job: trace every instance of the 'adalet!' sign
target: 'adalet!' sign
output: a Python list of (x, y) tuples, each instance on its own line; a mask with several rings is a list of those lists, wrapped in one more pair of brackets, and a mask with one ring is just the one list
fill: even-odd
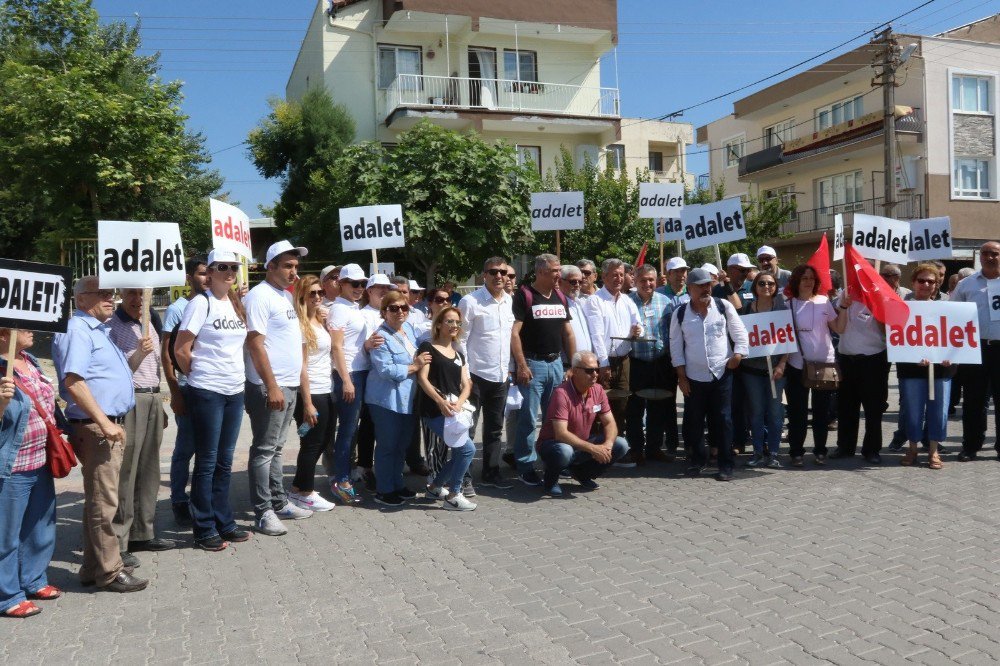
[(72, 271), (70, 267), (4, 259), (0, 259), (0, 327), (5, 328), (52, 332), (56, 333), (65, 332), (69, 316), (69, 294), (71, 289)]
[(339, 214), (343, 252), (400, 247), (405, 247), (403, 215), (400, 204), (353, 207), (340, 209)]
[(178, 223), (156, 222), (98, 221), (98, 255), (99, 281), (101, 288), (126, 288), (169, 287), (185, 283), (184, 258)]
[(887, 327), (886, 335), (888, 358), (889, 362), (901, 362), (918, 363), (925, 359), (933, 363), (939, 363), (946, 360), (956, 363), (981, 364), (981, 352), (979, 339), (977, 306), (973, 303), (938, 301), (906, 301), (911, 315), (905, 325), (891, 325)]

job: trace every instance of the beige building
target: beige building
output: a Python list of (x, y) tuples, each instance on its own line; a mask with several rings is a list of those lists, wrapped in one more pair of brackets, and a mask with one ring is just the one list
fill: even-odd
[[(732, 114), (697, 129), (697, 142), (710, 148), (710, 176), (726, 185), (727, 193), (793, 199), (798, 209), (783, 228), (790, 237), (774, 241), (786, 265), (812, 254), (820, 235), (832, 229), (836, 213), (845, 213), (848, 226), (854, 211), (882, 215), (885, 172), (883, 153), (884, 106), (881, 88), (871, 86), (878, 45), (865, 45), (735, 102)], [(998, 81), (1000, 74), (1000, 14), (934, 36), (894, 35), (900, 46), (916, 45), (914, 53), (898, 71), (893, 119), (897, 140), (897, 159), (891, 174), (897, 203), (891, 216), (902, 220), (932, 216), (951, 216), (956, 249), (956, 264), (967, 264), (982, 241), (1000, 236), (1000, 192), (997, 179), (998, 153), (997, 135)]]
[(684, 183), (688, 189), (694, 189), (695, 176), (686, 170), (686, 148), (693, 143), (694, 133), (692, 124), (628, 118), (622, 118), (619, 139), (605, 148), (605, 158), (614, 168), (626, 170), (630, 178), (635, 179), (637, 170), (648, 169), (652, 181)]

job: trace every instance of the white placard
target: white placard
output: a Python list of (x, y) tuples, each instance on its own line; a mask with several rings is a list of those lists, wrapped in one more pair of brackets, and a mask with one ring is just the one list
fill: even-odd
[(996, 278), (987, 281), (987, 302), (989, 306), (990, 316), (990, 321), (1000, 321), (1000, 278)]
[(65, 332), (69, 315), (69, 295), (72, 285), (72, 269), (66, 266), (0, 259), (0, 327), (4, 328), (54, 332)]
[(394, 262), (379, 262), (377, 265), (369, 262), (369, 275), (373, 275), (377, 273), (381, 273), (391, 277), (395, 275), (395, 267)]
[(210, 208), (213, 249), (233, 252), (248, 259), (252, 259), (250, 228), (249, 217), (240, 209), (227, 203), (210, 198)]
[(533, 231), (571, 230), (584, 228), (584, 197), (583, 192), (540, 192), (531, 194), (531, 225)]
[(125, 288), (168, 287), (185, 283), (185, 259), (178, 224), (165, 222), (102, 221), (98, 221), (98, 253), (99, 283), (101, 288)]
[(639, 218), (679, 218), (684, 204), (684, 185), (677, 183), (639, 183)]
[(749, 343), (749, 350), (746, 357), (750, 358), (779, 355), (799, 351), (792, 316), (790, 310), (779, 310), (773, 312), (745, 315), (741, 317), (748, 333)]
[(834, 234), (833, 253), (832, 257), (834, 261), (843, 260), (845, 256), (845, 244), (843, 214), (835, 214)]
[(654, 218), (654, 237), (657, 242), (669, 242), (683, 240), (684, 236), (684, 231), (683, 222), (679, 216), (671, 218)]
[(953, 253), (950, 216), (913, 220), (910, 224), (910, 238), (909, 261), (918, 261), (936, 259), (953, 259)]
[(852, 234), (852, 243), (856, 250), (864, 257), (872, 259), (900, 264), (906, 264), (910, 261), (909, 252), (910, 230), (909, 224), (889, 218), (859, 213), (854, 213)]
[(981, 356), (977, 308), (974, 303), (939, 301), (906, 301), (911, 314), (905, 326), (887, 326), (886, 335), (889, 362), (919, 363), (923, 359), (936, 363), (948, 360), (954, 363), (981, 364)]
[(339, 213), (340, 229), (342, 241), (342, 251), (347, 252), (352, 251), (401, 247), (405, 247), (404, 224), (401, 204), (354, 207), (340, 209)]
[(746, 239), (746, 228), (741, 198), (733, 197), (724, 200), (701, 205), (693, 205), (685, 206), (681, 214), (684, 230), (684, 247), (688, 250)]

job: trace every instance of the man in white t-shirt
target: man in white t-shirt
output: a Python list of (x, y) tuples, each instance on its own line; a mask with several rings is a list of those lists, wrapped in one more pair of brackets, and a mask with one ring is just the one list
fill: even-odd
[(310, 517), (313, 513), (289, 502), (283, 486), (282, 450), (293, 415), (302, 364), (302, 335), (291, 295), (286, 289), (296, 280), (299, 258), (308, 255), (306, 247), (296, 247), (284, 239), (270, 246), (265, 254), (266, 277), (264, 282), (251, 289), (243, 300), (246, 311), (248, 332), (246, 344), (247, 355), (245, 409), (250, 417), (252, 436), (248, 467), (250, 495), (257, 522), (257, 531), (265, 535), (277, 536), (287, 533), (280, 518), (296, 520)]

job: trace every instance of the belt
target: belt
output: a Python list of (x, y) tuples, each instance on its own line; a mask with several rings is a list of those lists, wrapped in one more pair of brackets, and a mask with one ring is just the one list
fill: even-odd
[(555, 360), (560, 358), (561, 354), (557, 352), (556, 353), (546, 354), (525, 353), (525, 357), (528, 359), (549, 362), (555, 361)]
[(986, 346), (991, 346), (1000, 345), (1000, 339), (981, 339), (981, 343)]
[(135, 393), (160, 393), (160, 387), (156, 387), (138, 388), (134, 388)]
[[(69, 418), (68, 421), (75, 424), (92, 424), (94, 423), (93, 419), (89, 418)], [(123, 424), (125, 419), (125, 415), (117, 416), (113, 416), (107, 415), (107, 418), (112, 422), (119, 425)]]

